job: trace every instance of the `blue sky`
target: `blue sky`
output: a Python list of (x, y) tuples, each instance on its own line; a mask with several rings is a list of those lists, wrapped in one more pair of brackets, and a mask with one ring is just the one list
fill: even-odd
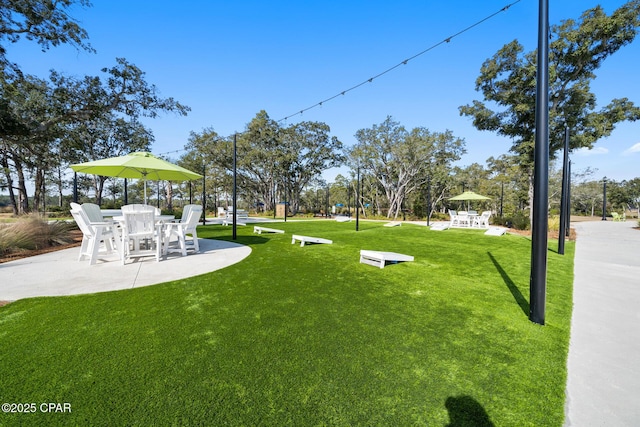
[[(361, 82), (438, 43), (494, 13), (516, 0), (427, 2), (423, 1), (236, 1), (94, 0), (92, 8), (77, 8), (71, 13), (87, 31), (97, 55), (63, 46), (44, 52), (28, 41), (8, 46), (8, 57), (28, 73), (46, 78), (49, 68), (75, 76), (102, 75), (100, 68), (115, 66), (115, 57), (123, 57), (145, 71), (147, 81), (157, 87), (163, 97), (173, 97), (193, 109), (187, 117), (166, 114), (158, 119), (144, 121), (157, 138), (151, 149), (156, 155), (183, 149), (191, 133), (211, 127), (224, 137), (242, 129), (263, 108), (275, 121), (291, 116), (283, 125), (305, 120), (325, 122), (345, 145), (354, 145), (356, 131), (382, 122), (389, 115), (409, 129), (420, 125), (434, 132), (449, 130), (466, 141), (467, 152), (458, 165), (484, 164), (487, 158), (509, 152), (510, 141), (488, 132), (475, 131), (469, 118), (459, 116), (458, 107), (483, 98), (474, 88), (481, 64), (505, 44), (517, 38), (528, 52), (536, 48), (538, 0), (523, 0), (489, 20), (366, 85), (300, 115), (292, 115)], [(620, 124), (609, 138), (598, 141), (593, 151), (572, 152), (573, 170), (598, 169), (592, 178), (631, 179), (640, 176), (637, 165), (640, 159), (640, 122)], [(640, 41), (636, 40), (606, 61), (591, 86), (602, 106), (614, 98), (625, 97), (640, 105), (640, 84), (638, 73), (640, 58)], [(583, 11), (600, 3), (609, 14), (626, 1), (550, 0), (550, 24), (569, 18), (578, 18)], [(325, 178), (330, 181), (344, 169), (326, 172)], [(180, 153), (169, 154), (177, 159)]]

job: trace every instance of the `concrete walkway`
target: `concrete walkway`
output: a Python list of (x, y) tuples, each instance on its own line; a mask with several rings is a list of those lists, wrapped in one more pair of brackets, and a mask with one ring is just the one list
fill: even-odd
[(640, 230), (633, 230), (638, 221), (614, 222), (610, 220), (572, 223), (577, 234), (575, 264), (574, 301), (568, 362), (566, 417), (565, 426), (608, 426), (625, 427), (640, 426)]
[(220, 240), (199, 239), (200, 252), (183, 257), (178, 254), (170, 254), (165, 261), (156, 262), (153, 256), (130, 261), (123, 266), (115, 255), (104, 256), (93, 266), (87, 261), (78, 262), (79, 247), (71, 248), (0, 264), (0, 300), (7, 301), (39, 296), (57, 296), (81, 294), (119, 290), (151, 285), (189, 277), (214, 271), (241, 261), (251, 253), (250, 247)]

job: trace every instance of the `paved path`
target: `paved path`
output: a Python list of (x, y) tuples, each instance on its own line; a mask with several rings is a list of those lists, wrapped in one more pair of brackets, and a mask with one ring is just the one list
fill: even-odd
[(640, 425), (640, 230), (633, 230), (638, 221), (617, 222), (607, 221), (572, 223), (577, 233), (575, 264), (574, 299), (568, 366), (566, 417), (565, 425), (574, 427), (595, 426), (635, 427)]
[(240, 261), (249, 255), (251, 251), (250, 247), (220, 240), (199, 239), (200, 252), (183, 257), (178, 254), (170, 254), (165, 261), (157, 262), (153, 256), (130, 261), (123, 266), (115, 255), (105, 256), (94, 265), (89, 265), (88, 261), (77, 262), (80, 247), (71, 248), (0, 264), (0, 300), (13, 301), (18, 299), (39, 296), (60, 296), (118, 290), (146, 286), (193, 276), (217, 270)]

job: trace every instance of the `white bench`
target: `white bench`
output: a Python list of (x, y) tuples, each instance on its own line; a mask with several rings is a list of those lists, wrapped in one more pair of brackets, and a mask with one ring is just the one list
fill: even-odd
[(254, 226), (254, 233), (262, 234), (262, 232), (274, 233), (278, 233), (282, 234), (286, 232), (283, 230), (276, 229), (258, 226)]
[[(226, 219), (222, 221), (222, 225), (224, 226), (228, 226), (233, 224), (233, 220), (231, 219)], [(246, 223), (240, 222), (239, 223), (236, 219), (236, 225), (242, 226), (246, 226)]]
[(302, 247), (307, 243), (327, 244), (331, 244), (334, 243), (330, 240), (322, 238), (314, 237), (299, 235), (293, 235), (292, 238), (292, 244), (294, 244), (297, 240), (301, 242), (300, 246)]
[(414, 257), (407, 255), (391, 252), (386, 252), (366, 250), (360, 250), (360, 263), (363, 263), (379, 267), (380, 268), (384, 268), (387, 262), (395, 263), (400, 262), (414, 261)]

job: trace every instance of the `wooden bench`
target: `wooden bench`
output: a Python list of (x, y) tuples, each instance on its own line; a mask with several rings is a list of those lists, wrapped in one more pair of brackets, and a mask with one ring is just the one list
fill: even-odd
[(407, 255), (391, 252), (386, 252), (366, 250), (360, 250), (360, 263), (363, 263), (379, 267), (380, 268), (384, 268), (387, 262), (394, 263), (412, 261), (414, 261), (414, 257)]
[(254, 226), (254, 228), (253, 232), (255, 233), (262, 234), (262, 232), (274, 233), (278, 233), (282, 234), (286, 232), (283, 230), (276, 229), (258, 226)]
[(292, 238), (292, 244), (294, 244), (297, 240), (301, 242), (300, 246), (302, 247), (305, 246), (305, 243), (327, 244), (331, 244), (334, 243), (330, 240), (316, 237), (305, 236), (301, 235), (293, 235)]

